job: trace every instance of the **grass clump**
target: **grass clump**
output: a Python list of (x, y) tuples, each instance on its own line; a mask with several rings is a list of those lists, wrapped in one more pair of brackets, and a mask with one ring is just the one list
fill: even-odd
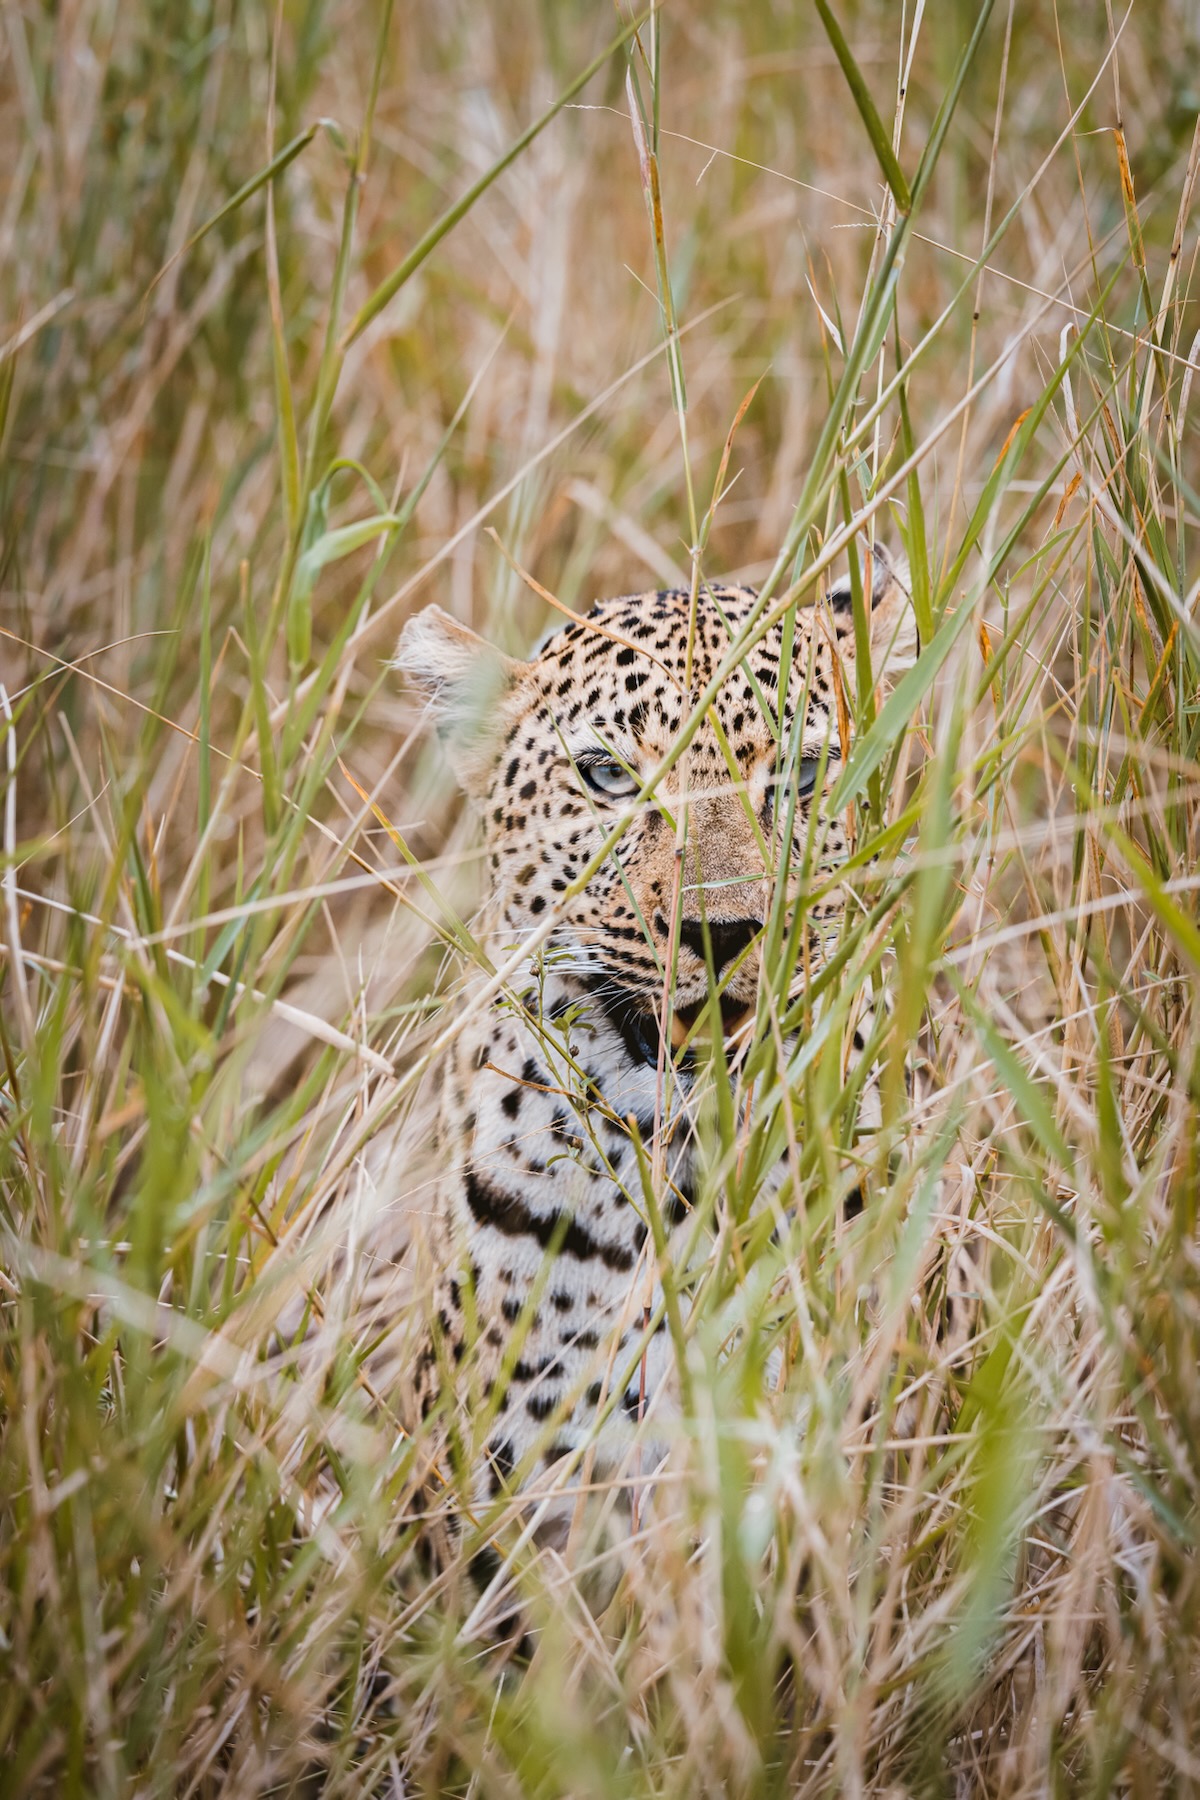
[[(1197, 732), (1196, 21), (1187, 5), (914, 8), (669, 8), (643, 20), (525, 7), (84, 4), (62, 15), (6, 11), (0, 434), (3, 986), (0, 990), (0, 1785), (18, 1794), (752, 1795), (923, 1792), (1189, 1793), (1200, 1779), (1198, 1620)], [(851, 902), (832, 977), (782, 1024), (805, 1048), (789, 1065), (765, 1002), (746, 1069), (748, 1128), (717, 1108), (705, 1204), (716, 1247), (685, 1325), (690, 1398), (677, 1524), (650, 1518), (617, 1560), (615, 1596), (594, 1618), (583, 1572), (523, 1548), (508, 1565), (539, 1648), (500, 1675), (462, 1567), (431, 1579), (417, 1542), (431, 1446), (401, 1430), (396, 1394), (412, 1312), (411, 1220), (429, 1203), (429, 1084), (477, 950), (468, 924), (482, 887), (471, 824), (387, 659), (404, 618), (433, 596), (509, 650), (525, 650), (546, 621), (514, 562), (575, 609), (600, 594), (737, 576), (761, 588), (763, 621), (811, 599), (828, 568), (871, 536), (907, 547), (924, 652), (893, 693), (848, 694), (857, 736), (837, 791), (857, 831)], [(893, 997), (879, 1133), (858, 1146), (839, 1047), (855, 999), (884, 980)], [(763, 1170), (788, 1157), (793, 1224), (780, 1242), (760, 1225)], [(854, 1168), (870, 1204), (849, 1228), (840, 1203)], [(786, 1013), (787, 948), (770, 978)]]

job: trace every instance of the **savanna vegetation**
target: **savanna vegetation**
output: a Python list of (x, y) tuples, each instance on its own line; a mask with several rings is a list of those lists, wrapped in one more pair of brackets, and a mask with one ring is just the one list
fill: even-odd
[[(0, 1791), (21, 1796), (702, 1796), (1192, 1793), (1200, 1789), (1200, 1147), (1199, 1142), (1200, 529), (1198, 227), (1200, 15), (1191, 0), (669, 0), (652, 12), (531, 0), (4, 0), (0, 54)], [(602, 594), (733, 577), (762, 587), (766, 616), (809, 604), (872, 536), (908, 552), (923, 654), (890, 695), (865, 676), (845, 698), (856, 736), (837, 789), (856, 831), (851, 903), (833, 969), (787, 1014), (795, 948), (781, 917), (738, 1114), (713, 1068), (710, 1172), (699, 1207), (713, 1247), (682, 1332), (688, 1403), (663, 1508), (610, 1556), (600, 1609), (578, 1568), (522, 1539), (504, 1497), (437, 1576), (420, 1553), (432, 1440), (403, 1431), (397, 1400), (413, 1306), (409, 1234), (429, 1188), (429, 1076), (456, 1028), (483, 879), (471, 817), (391, 655), (403, 620), (431, 598), (515, 654), (556, 616), (522, 571), (572, 611)], [(886, 985), (882, 1130), (857, 1146), (840, 1032), (855, 994)], [(498, 1651), (466, 1559), (486, 1538), (531, 1630), (530, 1658)], [(789, 1158), (784, 1229), (755, 1205), (763, 1168)]]

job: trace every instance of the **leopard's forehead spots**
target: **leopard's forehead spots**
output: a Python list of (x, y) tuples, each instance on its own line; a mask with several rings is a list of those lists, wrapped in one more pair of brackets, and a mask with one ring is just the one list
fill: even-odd
[[(668, 590), (601, 601), (586, 616), (553, 635), (529, 665), (522, 717), (556, 728), (573, 751), (591, 734), (628, 752), (662, 756), (697, 700), (727, 660), (730, 646), (757, 601), (754, 593), (746, 588), (722, 587), (702, 590), (694, 610), (687, 590)], [(785, 632), (778, 623), (727, 673), (714, 702), (720, 728), (744, 774), (757, 759), (775, 756), (776, 736), (769, 714), (778, 715)], [(829, 614), (820, 622), (812, 608), (794, 614), (789, 678), (782, 698), (783, 730), (790, 731), (795, 710), (803, 705), (804, 748), (822, 743), (830, 732), (835, 646), (847, 636), (848, 620)], [(726, 770), (727, 759), (718, 734), (707, 719), (693, 740), (692, 757)]]

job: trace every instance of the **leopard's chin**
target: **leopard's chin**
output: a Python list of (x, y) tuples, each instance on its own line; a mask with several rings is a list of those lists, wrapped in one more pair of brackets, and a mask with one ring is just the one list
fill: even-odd
[[(634, 1063), (657, 1068), (661, 1033), (659, 1005), (607, 979), (591, 987), (592, 996), (621, 1037)], [(707, 995), (674, 1007), (671, 1018), (671, 1058), (678, 1070), (687, 1072), (695, 1068), (695, 1043), (709, 1035), (704, 1018), (709, 999)], [(754, 1005), (723, 993), (719, 999), (723, 1038), (728, 1048), (736, 1048), (754, 1017)]]
[[(695, 1001), (675, 1006), (671, 1027), (673, 1040), (677, 1047), (691, 1034), (706, 1037), (711, 1036), (711, 1026), (706, 1014), (710, 998), (705, 994)], [(732, 1045), (739, 1040), (754, 1016), (754, 1005), (726, 992), (720, 995), (718, 1000), (721, 1022), (722, 1035), (727, 1045)]]

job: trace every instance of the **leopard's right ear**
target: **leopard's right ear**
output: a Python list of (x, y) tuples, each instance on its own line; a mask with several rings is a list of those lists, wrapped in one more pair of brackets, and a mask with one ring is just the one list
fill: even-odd
[(441, 736), (452, 750), (455, 770), (464, 789), (475, 797), (485, 792), (499, 736), (498, 727), (503, 716), (503, 699), (511, 689), (522, 667), (433, 603), (408, 620), (402, 632), (394, 664), (424, 694)]

